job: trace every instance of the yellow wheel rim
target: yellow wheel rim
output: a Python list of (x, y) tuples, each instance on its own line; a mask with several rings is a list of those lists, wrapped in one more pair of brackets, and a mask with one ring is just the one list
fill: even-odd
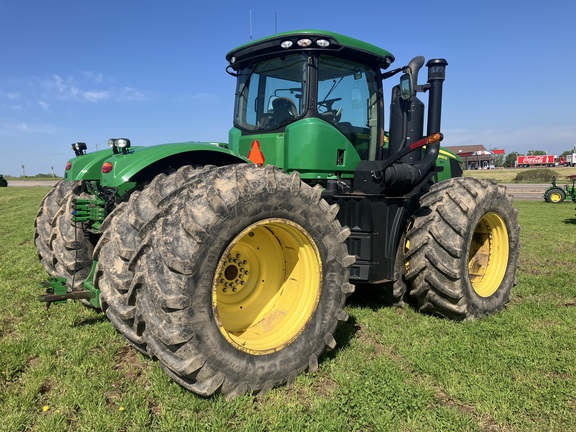
[(507, 267), (509, 256), (509, 242), (508, 231), (503, 219), (497, 213), (489, 212), (483, 216), (477, 225), (474, 231), (470, 246), (468, 260), (468, 268), (470, 280), (474, 290), (480, 297), (488, 297), (494, 294), (502, 283)]
[(554, 203), (560, 202), (562, 199), (562, 197), (560, 193), (558, 192), (553, 192), (549, 197), (550, 201)]
[(220, 258), (213, 281), (212, 298), (215, 319), (221, 332), (229, 342), (239, 350), (253, 354), (260, 355), (280, 350), (294, 341), (302, 332), (316, 310), (321, 293), (322, 269), (320, 254), (312, 238), (300, 225), (285, 219), (267, 219), (250, 225), (234, 238)]

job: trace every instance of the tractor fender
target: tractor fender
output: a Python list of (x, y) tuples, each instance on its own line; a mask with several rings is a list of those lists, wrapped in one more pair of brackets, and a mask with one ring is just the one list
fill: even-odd
[(69, 181), (94, 180), (99, 180), (101, 176), (101, 168), (104, 161), (114, 155), (110, 148), (75, 157), (67, 161), (64, 173), (64, 179)]
[(106, 187), (117, 188), (128, 182), (132, 183), (150, 180), (159, 173), (172, 171), (186, 165), (196, 166), (211, 165), (221, 166), (225, 165), (250, 162), (247, 158), (227, 148), (227, 144), (204, 142), (188, 142), (180, 143), (163, 144), (149, 147), (130, 148), (126, 154), (119, 153), (104, 160), (102, 164), (107, 164), (111, 168), (110, 172), (101, 172), (101, 185)]

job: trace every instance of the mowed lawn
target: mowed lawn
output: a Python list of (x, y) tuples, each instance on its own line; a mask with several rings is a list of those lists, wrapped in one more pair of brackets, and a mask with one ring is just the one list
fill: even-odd
[(351, 319), (337, 332), (338, 348), (322, 357), (318, 373), (301, 375), (292, 386), (274, 389), (262, 395), (227, 400), (219, 396), (205, 399), (183, 390), (162, 372), (158, 363), (130, 349), (103, 314), (73, 301), (46, 309), (37, 300), (46, 273), (37, 259), (33, 239), (33, 221), (40, 202), (49, 189), (44, 187), (0, 188), (0, 431), (192, 431), (203, 430), (226, 431), (565, 431), (576, 430), (576, 212), (574, 203), (516, 202), (522, 227), (521, 265), (510, 305), (498, 315), (471, 322), (454, 322), (417, 313), (409, 307), (397, 308), (383, 305), (365, 295), (355, 294), (346, 307)]

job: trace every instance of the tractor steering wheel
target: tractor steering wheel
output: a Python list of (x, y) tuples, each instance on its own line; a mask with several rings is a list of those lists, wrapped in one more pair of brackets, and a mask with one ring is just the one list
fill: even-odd
[(336, 102), (342, 100), (342, 98), (334, 98), (332, 99), (326, 99), (322, 101), (318, 102), (318, 108), (323, 107), (327, 110), (325, 111), (332, 111), (332, 105)]

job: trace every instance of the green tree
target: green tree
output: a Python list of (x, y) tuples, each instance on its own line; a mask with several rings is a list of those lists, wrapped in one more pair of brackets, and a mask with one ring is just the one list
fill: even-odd
[(515, 165), (515, 163), (519, 154), (515, 152), (507, 154), (504, 160), (503, 165), (505, 167), (514, 167)]
[(499, 154), (493, 161), (494, 166), (496, 167), (500, 167), (504, 166), (505, 160), (505, 158), (503, 154)]
[(539, 155), (546, 155), (547, 153), (546, 151), (540, 150), (529, 150), (527, 154), (528, 156)]

